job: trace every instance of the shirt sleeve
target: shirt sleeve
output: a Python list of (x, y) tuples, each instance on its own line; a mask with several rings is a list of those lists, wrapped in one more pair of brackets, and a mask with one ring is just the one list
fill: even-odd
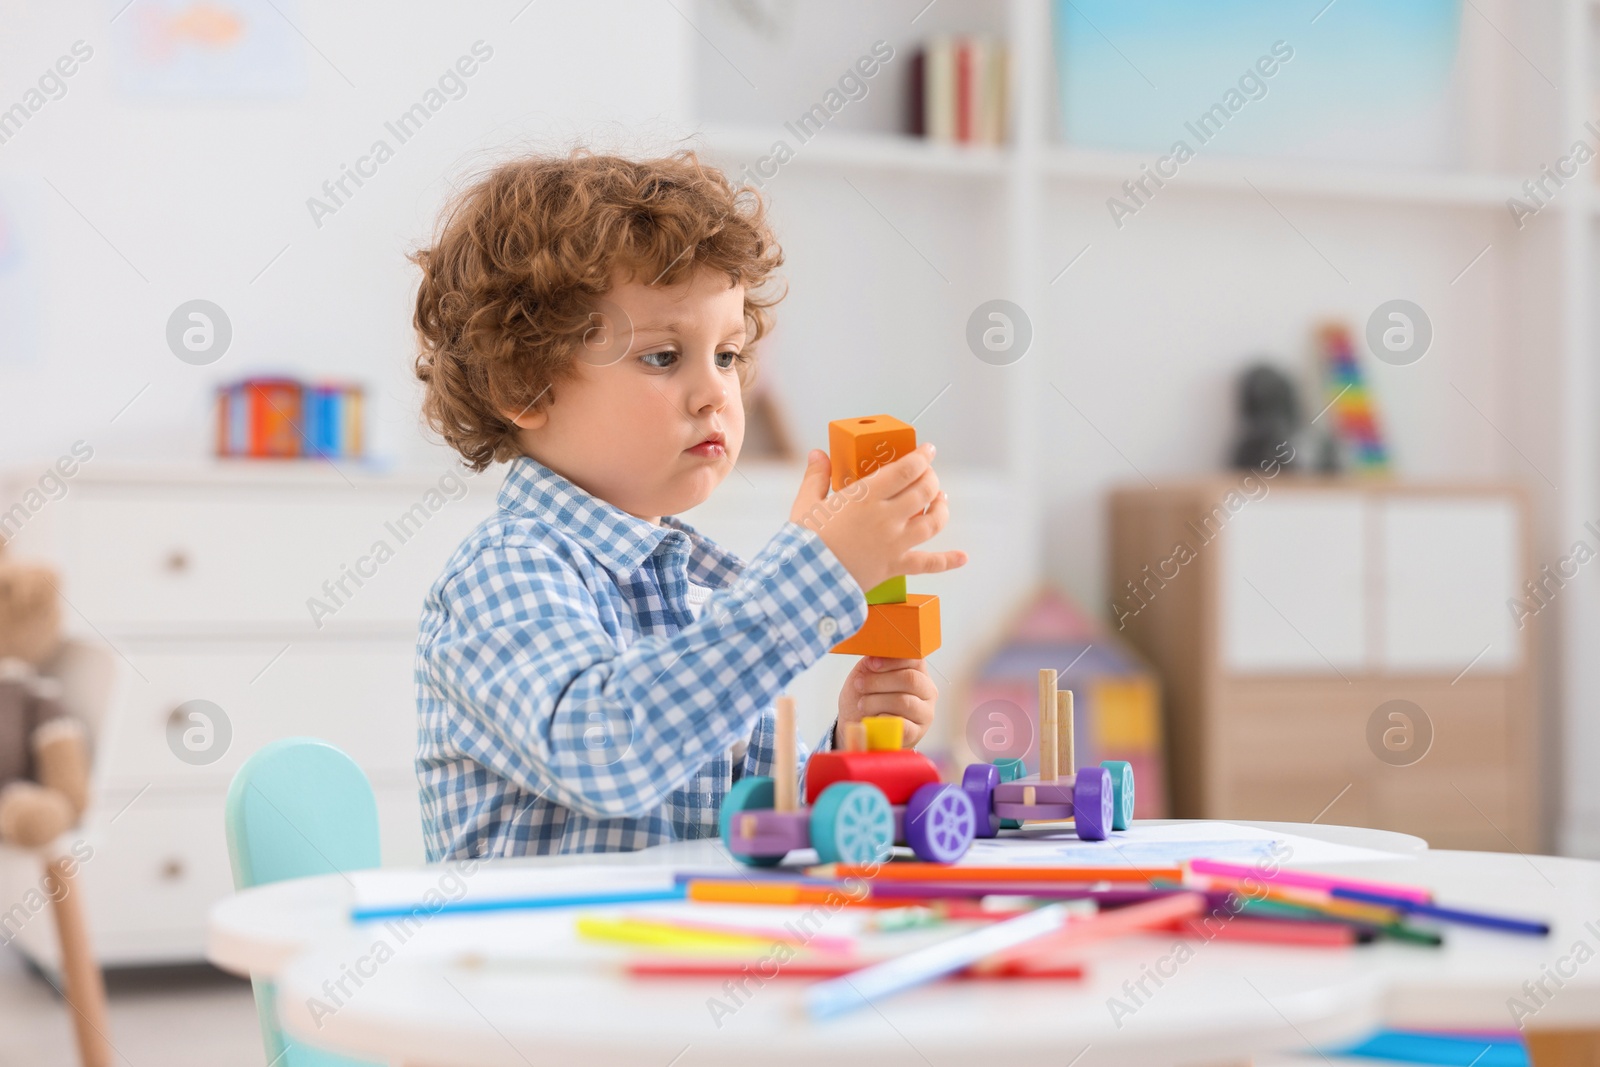
[(599, 603), (573, 564), (538, 546), (501, 543), (476, 556), (442, 591), (451, 620), (424, 654), (432, 682), (458, 711), (454, 741), (466, 755), (527, 791), (599, 819), (647, 814), (751, 728), (789, 682), (865, 621), (866, 604), (859, 586), (813, 530), (788, 522), (729, 587), (715, 591), (696, 620), (672, 635), (639, 637), (624, 649), (604, 624)]

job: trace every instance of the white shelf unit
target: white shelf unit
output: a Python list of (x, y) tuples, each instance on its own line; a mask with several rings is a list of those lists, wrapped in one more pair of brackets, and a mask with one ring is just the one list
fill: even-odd
[[(1093, 358), (1188, 345), (1215, 364), (1222, 344), (1240, 364), (1251, 349), (1303, 350), (1317, 316), (1363, 317), (1387, 296), (1407, 296), (1406, 278), (1427, 278), (1441, 354), (1410, 380), (1376, 369), (1378, 397), (1392, 404), (1402, 475), (1518, 483), (1531, 494), (1536, 561), (1555, 561), (1600, 513), (1591, 276), (1600, 248), (1600, 200), (1592, 191), (1596, 162), (1522, 229), (1514, 225), (1506, 201), (1585, 131), (1596, 82), (1591, 73), (1600, 6), (1590, 0), (1484, 0), (1462, 7), (1460, 54), (1464, 166), (1442, 171), (1206, 155), (1190, 162), (1158, 206), (1182, 238), (1235, 263), (1280, 256), (1241, 285), (1279, 285), (1254, 308), (1224, 307), (1208, 320), (1189, 302), (1167, 310), (1170, 322), (1108, 292), (1102, 273), (1128, 285), (1168, 266), (1160, 237), (1118, 238), (1117, 262), (1087, 260), (1070, 270), (1082, 292), (1053, 284), (1107, 230), (1104, 201), (1149, 158), (1062, 144), (1055, 133), (1055, 76), (1049, 0), (940, 4), (906, 0), (846, 18), (826, 5), (806, 6), (760, 44), (759, 91), (728, 73), (733, 60), (755, 71), (722, 4), (693, 8), (698, 136), (711, 158), (735, 172), (769, 154), (804, 91), (822, 92), (817, 56), (841, 65), (882, 34), (904, 58), (931, 33), (976, 29), (1003, 36), (1011, 58), (1010, 138), (1002, 148), (931, 145), (897, 132), (891, 106), (853, 104), (762, 184), (793, 257), (788, 273), (792, 294), (821, 286), (860, 257), (879, 257), (878, 271), (851, 275), (870, 288), (826, 324), (849, 331), (871, 329), (864, 303), (898, 319), (954, 297), (966, 309), (998, 295), (1033, 310), (1034, 351), (1012, 367), (981, 369), (999, 389), (963, 396), (943, 414), (961, 460), (977, 459), (1015, 492), (1020, 551), (1085, 601), (1099, 599), (1104, 568), (1104, 494), (1111, 486), (1215, 470), (1231, 412), (1218, 412), (1199, 447), (1178, 406), (1226, 402), (1227, 375), (1208, 367), (1120, 388), (1112, 371), (1082, 372)], [(1569, 852), (1600, 856), (1600, 782), (1582, 772), (1600, 753), (1600, 726), (1580, 713), (1600, 698), (1600, 588), (1587, 574), (1562, 592), (1541, 676), (1547, 729), (1548, 809), (1559, 813), (1551, 842)], [(923, 248), (962, 242), (983, 267), (927, 299), (897, 275), (916, 266), (865, 226), (896, 226), (900, 241)], [(805, 430), (863, 406), (854, 389), (800, 392), (793, 421)], [(911, 357), (902, 358), (903, 389), (860, 389), (913, 415), (932, 393)], [(844, 243), (828, 220), (850, 204), (844, 181), (876, 202)], [(1281, 222), (1313, 232), (1347, 264), (1335, 279)], [(1189, 248), (1179, 284), (1220, 269)], [(947, 316), (942, 350), (965, 359), (957, 315)], [(1133, 430), (1120, 431), (1121, 413), (1140, 404), (1152, 409)], [(778, 37), (810, 62), (773, 62)], [(973, 456), (985, 434), (1004, 440), (998, 455)], [(1151, 361), (1121, 377), (1166, 376), (1165, 365)], [(822, 366), (822, 378), (853, 373), (841, 359)], [(800, 326), (811, 352), (826, 329)], [(998, 602), (989, 613), (997, 624), (1010, 605)], [(812, 90), (783, 82), (810, 75)], [(1158, 309), (1173, 289), (1152, 290)]]

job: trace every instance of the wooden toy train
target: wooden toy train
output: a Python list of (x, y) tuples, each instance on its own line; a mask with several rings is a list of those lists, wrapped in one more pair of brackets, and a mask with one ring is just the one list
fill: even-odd
[(1073, 767), (1071, 691), (1057, 691), (1057, 671), (1040, 670), (1039, 773), (1027, 776), (1020, 758), (967, 766), (960, 786), (943, 783), (931, 759), (902, 746), (904, 720), (893, 715), (873, 716), (845, 728), (843, 750), (816, 753), (807, 761), (804, 806), (799, 804), (793, 700), (782, 696), (776, 702), (778, 747), (774, 777), (751, 776), (736, 783), (720, 808), (720, 836), (731, 854), (750, 866), (778, 865), (790, 850), (814, 847), (820, 863), (864, 864), (886, 860), (894, 844), (906, 844), (921, 861), (950, 863), (962, 858), (976, 837), (993, 838), (1003, 826), (1020, 826), (1022, 820), (1072, 819), (1079, 838), (1095, 842), (1129, 825), (1134, 807), (1134, 779), (1129, 763), (1114, 760), (1061, 775), (1059, 769)]

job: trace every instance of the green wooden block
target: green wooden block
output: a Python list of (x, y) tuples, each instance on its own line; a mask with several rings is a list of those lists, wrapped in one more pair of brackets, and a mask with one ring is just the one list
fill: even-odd
[(907, 593), (906, 577), (902, 575), (891, 578), (866, 591), (866, 601), (868, 605), (904, 603), (908, 600)]

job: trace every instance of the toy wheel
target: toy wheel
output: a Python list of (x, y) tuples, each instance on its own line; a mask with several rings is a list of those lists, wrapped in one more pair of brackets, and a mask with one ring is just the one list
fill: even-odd
[(966, 853), (974, 838), (975, 810), (973, 802), (963, 788), (930, 782), (918, 788), (911, 797), (904, 814), (905, 840), (917, 857), (926, 862), (953, 863)]
[(784, 855), (758, 856), (733, 852), (731, 848), (733, 818), (744, 811), (771, 809), (775, 802), (775, 790), (773, 778), (765, 776), (748, 776), (735, 783), (723, 802), (719, 814), (719, 835), (735, 859), (747, 865), (759, 867), (774, 866), (782, 862)]
[(1083, 767), (1077, 773), (1074, 786), (1073, 806), (1076, 835), (1081, 839), (1094, 841), (1104, 840), (1112, 828), (1114, 809), (1113, 789), (1110, 775), (1103, 767)]
[(883, 862), (891, 855), (895, 829), (893, 812), (884, 794), (875, 786), (858, 782), (835, 782), (820, 793), (812, 809), (810, 819), (811, 840), (821, 863), (865, 864)]
[(1107, 771), (1111, 778), (1113, 797), (1113, 813), (1111, 828), (1118, 831), (1128, 829), (1133, 818), (1135, 803), (1134, 773), (1130, 764), (1126, 761), (1106, 760), (1099, 765)]
[(993, 795), (1001, 779), (999, 770), (991, 764), (971, 764), (964, 770), (962, 788), (967, 794), (974, 808), (974, 837), (992, 838), (997, 835), (1000, 824), (993, 814)]
[[(1002, 757), (994, 761), (993, 766), (1000, 772), (1000, 781), (1005, 782), (1017, 780), (1026, 776), (1027, 772), (1024, 759), (1015, 757)], [(1019, 829), (1023, 823), (1019, 820), (1007, 818), (999, 820), (1000, 829)]]

